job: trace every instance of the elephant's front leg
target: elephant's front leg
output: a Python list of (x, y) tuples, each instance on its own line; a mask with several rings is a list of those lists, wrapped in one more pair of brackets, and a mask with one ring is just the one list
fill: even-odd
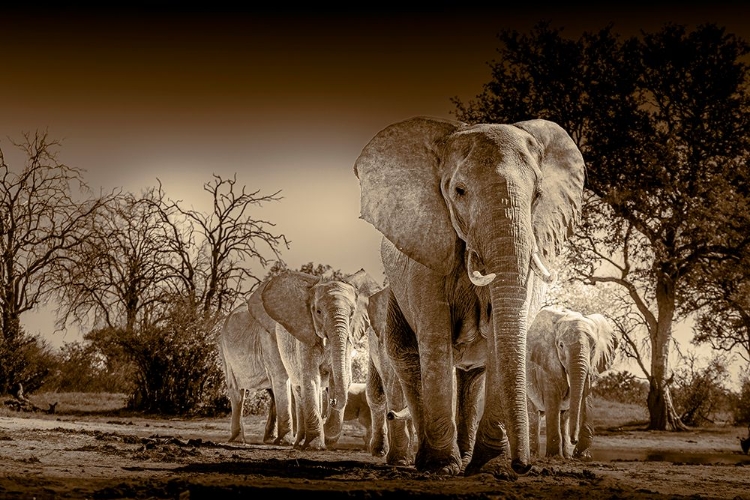
[(560, 416), (560, 431), (562, 438), (562, 450), (564, 458), (570, 458), (570, 455), (572, 447), (570, 433), (570, 410), (562, 410)]
[(590, 376), (585, 383), (583, 403), (580, 412), (581, 424), (579, 434), (579, 439), (573, 451), (573, 457), (585, 460), (592, 458), (589, 450), (593, 440), (594, 430), (593, 420), (591, 418), (591, 401), (592, 397), (590, 393)]
[(321, 412), (321, 386), (319, 378), (313, 378), (303, 381), (301, 391), (301, 401), (300, 406), (302, 410), (302, 419), (304, 430), (304, 440), (303, 449), (322, 450), (326, 449), (323, 431), (323, 420)]
[[(387, 354), (401, 383), (418, 438), (418, 447), (414, 463), (418, 470), (458, 475), (461, 463), (456, 440), (456, 430), (452, 408), (453, 398), (453, 371), (447, 306), (436, 310), (432, 322), (419, 325), (420, 338), (417, 343), (415, 333), (407, 322), (396, 301), (392, 298), (390, 303), (386, 331)], [(439, 319), (443, 319), (442, 338), (440, 334)]]
[(293, 446), (294, 448), (298, 449), (302, 448), (305, 437), (305, 425), (302, 402), (302, 387), (299, 385), (293, 385), (292, 388), (293, 399), (292, 397), (293, 404), (294, 426), (296, 431)]
[(545, 408), (546, 432), (546, 457), (563, 457), (563, 438), (561, 430), (561, 413), (559, 405), (549, 405)]
[(456, 475), (460, 473), (462, 463), (457, 441), (457, 432), (454, 411), (455, 388), (454, 383), (453, 349), (451, 340), (450, 317), (448, 307), (436, 307), (429, 318), (422, 318), (423, 324), (418, 325), (418, 341), (422, 394), (422, 412), (419, 420), (420, 444), (415, 463), (419, 469), (447, 475)]

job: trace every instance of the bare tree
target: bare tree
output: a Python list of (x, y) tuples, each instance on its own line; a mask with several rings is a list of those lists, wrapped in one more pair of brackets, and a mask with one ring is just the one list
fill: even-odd
[(264, 196), (259, 190), (248, 192), (244, 185), (238, 190), (236, 175), (230, 180), (214, 174), (212, 182), (205, 183), (203, 189), (211, 196), (212, 208), (208, 213), (184, 208), (179, 201), (168, 200), (159, 185), (160, 210), (164, 221), (171, 226), (172, 236), (168, 242), (172, 257), (172, 272), (178, 286), (207, 314), (212, 311), (226, 312), (238, 296), (253, 289), (263, 279), (255, 274), (250, 265), (254, 261), (265, 267), (277, 260), (281, 260), (281, 247), (289, 248), (289, 242), (283, 234), (275, 234), (270, 231), (276, 225), (269, 221), (251, 216), (251, 209), (267, 203), (281, 200), (280, 191)]
[[(11, 143), (25, 155), (26, 161), (20, 169), (14, 170), (6, 163), (4, 154), (0, 149), (0, 326), (3, 355), (12, 356), (15, 350), (22, 347), (20, 323), (21, 315), (46, 302), (56, 290), (60, 268), (65, 264), (71, 251), (84, 245), (90, 237), (94, 215), (109, 203), (111, 196), (91, 197), (80, 170), (58, 162), (56, 150), (61, 144), (48, 138), (47, 133), (36, 132), (35, 134), (23, 133), (23, 141)], [(8, 372), (9, 364), (0, 361), (0, 372), (4, 372), (0, 385), (0, 391), (7, 392), (15, 374)]]
[(130, 332), (137, 326), (142, 327), (158, 320), (165, 311), (165, 306), (169, 301), (168, 295), (171, 276), (171, 257), (168, 251), (172, 227), (164, 223), (158, 208), (155, 189), (147, 189), (140, 198), (129, 193), (119, 196), (98, 213), (91, 228), (91, 235), (86, 242), (70, 252), (58, 287), (59, 295), (58, 321), (62, 324), (73, 321), (81, 325), (92, 324), (98, 328), (123, 328)]

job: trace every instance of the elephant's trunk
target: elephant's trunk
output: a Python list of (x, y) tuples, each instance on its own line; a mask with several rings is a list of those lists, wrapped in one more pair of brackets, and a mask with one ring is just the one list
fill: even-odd
[(570, 377), (570, 436), (572, 444), (577, 444), (579, 436), (581, 420), (581, 407), (584, 402), (584, 390), (589, 372), (590, 348), (588, 341), (583, 334), (578, 343), (574, 344), (571, 360)]
[(348, 315), (342, 312), (334, 315), (334, 323), (333, 334), (329, 336), (331, 359), (331, 373), (329, 393), (330, 397), (328, 418), (326, 420), (324, 429), (326, 446), (334, 446), (340, 438), (351, 379), (349, 335), (350, 325)]
[(502, 236), (492, 241), (484, 250), (485, 262), (495, 277), (489, 286), (494, 337), (488, 340), (489, 355), (486, 376), (486, 394), (484, 414), (478, 435), (491, 448), (505, 452), (510, 444), (511, 465), (516, 473), (525, 474), (531, 469), (526, 388), (526, 342), (529, 305), (528, 281), (530, 277), (531, 239), (529, 230), (519, 230), (519, 224), (510, 222), (505, 216), (506, 224)]

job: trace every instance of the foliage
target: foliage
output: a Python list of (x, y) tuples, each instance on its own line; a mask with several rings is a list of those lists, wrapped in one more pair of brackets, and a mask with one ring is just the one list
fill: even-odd
[(609, 371), (597, 379), (595, 384), (592, 387), (592, 394), (600, 398), (625, 404), (644, 405), (648, 391), (648, 383), (635, 377), (633, 374), (627, 371)]
[(218, 357), (216, 319), (212, 317), (205, 318), (195, 306), (176, 298), (168, 316), (160, 324), (145, 329), (132, 331), (112, 329), (99, 330), (86, 335), (86, 339), (108, 360), (127, 360), (132, 366), (133, 375), (129, 404), (131, 409), (169, 414), (211, 414), (226, 406), (224, 400), (223, 375)]
[(750, 376), (746, 376), (742, 379), (739, 392), (731, 394), (730, 396), (733, 419), (736, 425), (746, 425), (750, 426)]
[(687, 425), (698, 426), (707, 423), (715, 423), (719, 414), (728, 414), (730, 405), (729, 392), (724, 386), (728, 377), (728, 373), (725, 360), (721, 356), (716, 356), (711, 359), (707, 366), (698, 369), (697, 357), (693, 354), (688, 354), (681, 365), (675, 372), (672, 391), (675, 408), (679, 412), (681, 420)]
[(0, 394), (15, 394), (21, 386), (25, 394), (29, 394), (40, 388), (49, 374), (54, 371), (56, 360), (54, 355), (47, 342), (42, 339), (28, 335), (22, 328), (18, 333), (0, 343)]
[(750, 243), (750, 198), (747, 160), (750, 149), (750, 94), (748, 90), (748, 66), (742, 61), (750, 51), (748, 43), (713, 24), (700, 25), (690, 33), (685, 26), (667, 24), (661, 30), (622, 40), (609, 25), (597, 32), (586, 32), (577, 40), (567, 39), (547, 22), (538, 23), (527, 36), (511, 29), (500, 32), (500, 60), (491, 64), (492, 78), (475, 100), (465, 104), (455, 98), (456, 116), (463, 121), (511, 123), (532, 118), (545, 118), (561, 125), (579, 146), (587, 165), (586, 192), (581, 224), (571, 241), (570, 263), (578, 278), (589, 283), (612, 283), (622, 288), (630, 303), (629, 319), (635, 312), (641, 319), (622, 326), (648, 340), (648, 353), (640, 350), (641, 342), (632, 336), (624, 342), (649, 378), (650, 429), (680, 428), (681, 424), (670, 403), (668, 354), (672, 345), (672, 323), (696, 311), (702, 303), (687, 299), (709, 289), (703, 285), (719, 268), (713, 264), (741, 255)]
[(63, 345), (56, 355), (56, 368), (51, 376), (46, 379), (42, 388), (44, 391), (91, 393), (97, 392), (104, 393), (132, 393), (133, 366), (121, 357), (105, 357), (92, 342), (71, 342)]

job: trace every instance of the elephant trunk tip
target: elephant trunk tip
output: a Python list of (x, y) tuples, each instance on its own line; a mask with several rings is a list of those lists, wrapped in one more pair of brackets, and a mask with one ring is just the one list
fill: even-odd
[(519, 475), (526, 475), (531, 470), (532, 466), (530, 463), (527, 463), (519, 459), (512, 459), (511, 466), (514, 472), (515, 472)]

